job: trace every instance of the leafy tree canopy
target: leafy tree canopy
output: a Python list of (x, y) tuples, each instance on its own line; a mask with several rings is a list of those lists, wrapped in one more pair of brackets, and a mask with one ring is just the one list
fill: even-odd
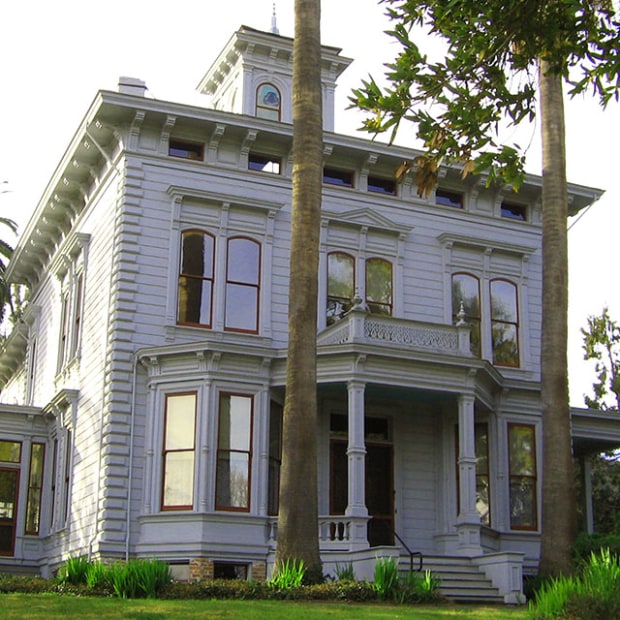
[[(536, 114), (536, 61), (542, 59), (572, 85), (572, 95), (591, 89), (604, 106), (612, 97), (617, 99), (620, 86), (620, 25), (611, 0), (521, 0), (514, 2), (499, 0), (472, 1), (452, 0), (379, 0), (387, 5), (387, 12), (395, 27), (387, 32), (403, 46), (397, 58), (386, 66), (389, 85), (381, 88), (371, 76), (350, 98), (352, 105), (368, 112), (362, 128), (374, 134), (390, 131), (392, 141), (402, 120), (411, 121), (425, 148), (425, 155), (416, 161), (419, 195), (426, 195), (435, 187), (438, 167), (443, 163), (460, 163), (464, 174), (487, 172), (489, 184), (495, 181), (505, 182), (517, 189), (523, 177), (524, 154), (517, 144), (504, 144), (502, 130), (526, 120), (533, 120)], [(445, 44), (445, 56), (439, 60), (431, 60), (414, 41), (421, 32), (429, 32)]]
[(600, 316), (589, 316), (587, 320), (587, 328), (582, 328), (584, 360), (595, 360), (596, 380), (593, 384), (593, 397), (585, 395), (585, 405), (595, 409), (620, 411), (620, 324), (610, 317), (608, 310), (605, 306)]

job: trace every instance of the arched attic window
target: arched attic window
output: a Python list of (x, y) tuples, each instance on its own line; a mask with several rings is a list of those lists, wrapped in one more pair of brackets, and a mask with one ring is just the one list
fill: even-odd
[(271, 83), (264, 83), (258, 86), (256, 96), (256, 117), (279, 121), (281, 117), (281, 95), (279, 90)]

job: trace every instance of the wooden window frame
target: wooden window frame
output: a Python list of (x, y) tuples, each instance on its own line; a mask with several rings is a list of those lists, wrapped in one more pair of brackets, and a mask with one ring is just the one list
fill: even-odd
[[(28, 490), (26, 504), (25, 535), (30, 535), (35, 536), (39, 535), (41, 522), (41, 513), (43, 486), (45, 471), (46, 444), (41, 442), (32, 442), (31, 447), (28, 480)], [(42, 448), (40, 478), (40, 486), (33, 485), (33, 455), (35, 446)], [(31, 506), (36, 496), (37, 506), (36, 515), (34, 516), (35, 528), (30, 528), (29, 525)]]
[[(217, 441), (216, 460), (215, 511), (238, 512), (246, 513), (251, 511), (252, 472), (253, 452), (254, 399), (254, 395), (242, 393), (230, 392), (223, 392), (219, 394), (218, 408)], [(220, 455), (223, 453), (231, 454), (231, 453), (247, 455), (247, 486), (246, 490), (247, 506), (232, 506), (218, 503), (219, 493), (218, 487)], [(237, 397), (248, 399), (250, 406), (249, 417), (248, 444), (248, 450), (231, 449), (233, 448), (226, 449), (220, 448), (221, 415), (223, 399)]]
[(397, 195), (397, 184), (395, 180), (389, 178), (371, 175), (369, 174), (367, 182), (367, 192), (376, 193), (384, 195)]
[(435, 190), (435, 204), (451, 208), (460, 209), (464, 209), (464, 198), (463, 194), (459, 192), (441, 188)]
[[(269, 516), (277, 516), (279, 512), (279, 495), (282, 453), (283, 405), (277, 402), (272, 400), (270, 404), (269, 432), (268, 473), (268, 491), (267, 512)], [(278, 436), (274, 431), (274, 423), (276, 420), (278, 424)]]
[[(370, 257), (365, 260), (365, 301), (371, 313), (380, 315), (389, 316), (393, 316), (393, 298), (394, 288), (393, 284), (394, 280), (393, 267), (393, 263), (386, 259), (379, 257)], [(390, 300), (389, 304), (369, 300), (368, 295), (368, 268), (369, 264), (378, 263), (380, 262), (389, 265), (390, 269)], [(388, 312), (387, 313), (375, 312), (372, 309), (373, 304), (375, 306), (381, 306), (387, 308)]]
[[(256, 290), (255, 325), (254, 329), (249, 329), (228, 325), (226, 313), (224, 319), (224, 331), (253, 334), (257, 334), (259, 330), (260, 309), (262, 276), (262, 244), (254, 239), (244, 236), (234, 236), (227, 239), (226, 266), (226, 279), (225, 283), (226, 293), (226, 299), (228, 296), (229, 286), (237, 286)], [(242, 240), (255, 244), (258, 250), (257, 282), (255, 283), (233, 280), (229, 276), (231, 261), (231, 242)]]
[[(248, 169), (252, 171), (261, 172), (267, 174), (280, 175), (282, 170), (282, 159), (278, 157), (259, 153), (251, 152), (248, 155)], [(268, 169), (270, 165), (277, 166), (277, 171)]]
[(355, 176), (354, 171), (326, 166), (323, 169), (323, 183), (326, 184), (346, 188), (353, 188)]
[(500, 212), (501, 217), (514, 221), (528, 222), (528, 210), (527, 205), (505, 201), (501, 203)]
[(61, 326), (59, 338), (58, 365), (57, 371), (61, 372), (68, 362), (69, 346), (70, 304), (70, 295), (68, 289), (63, 289), (61, 296)]
[(170, 138), (168, 148), (168, 156), (193, 161), (204, 161), (204, 144), (175, 138)]
[[(335, 250), (327, 253), (327, 303), (329, 307), (330, 301), (341, 304), (343, 309), (342, 314), (338, 317), (333, 320), (337, 320), (353, 306), (353, 297), (355, 297), (356, 271), (357, 266), (355, 256), (339, 250)], [(330, 257), (340, 255), (346, 257), (351, 263), (353, 268), (352, 273), (352, 298), (348, 299), (335, 295), (330, 295), (329, 285), (330, 283)], [(326, 308), (326, 313), (328, 312), (328, 308)], [(331, 317), (328, 316), (328, 322)]]
[[(536, 427), (532, 424), (513, 422), (515, 423), (508, 423), (508, 444), (507, 448), (509, 477), (508, 482), (509, 500), (510, 506), (512, 503), (512, 498), (510, 494), (513, 479), (523, 479), (532, 481), (532, 503), (533, 519), (534, 523), (530, 526), (525, 526), (513, 525), (512, 520), (512, 516), (510, 513), (510, 529), (516, 531), (538, 531), (538, 472), (537, 455), (536, 432)], [(510, 450), (511, 442), (510, 437), (512, 428), (527, 428), (531, 430), (532, 443), (533, 475), (517, 474), (512, 472), (511, 454)]]
[[(256, 117), (267, 120), (280, 121), (282, 112), (282, 94), (280, 89), (276, 85), (271, 82), (263, 82), (256, 87), (255, 101), (256, 106), (255, 111)], [(259, 96), (261, 89), (268, 86), (272, 87), (278, 93), (278, 106), (273, 106), (261, 105), (259, 102)], [(269, 113), (274, 113), (275, 111), (277, 118), (273, 118)], [(261, 111), (265, 111), (262, 114)]]
[[(162, 512), (171, 511), (186, 511), (193, 510), (196, 461), (196, 434), (198, 399), (198, 391), (186, 391), (184, 392), (172, 392), (165, 394), (164, 403), (164, 418), (162, 444), (161, 479), (160, 508)], [(179, 505), (173, 504), (165, 504), (166, 466), (166, 459), (168, 454), (180, 452), (191, 452), (193, 456), (194, 471), (192, 477), (192, 503)], [(191, 448), (166, 449), (166, 439), (168, 420), (168, 407), (169, 399), (183, 396), (194, 396), (194, 435)]]
[(72, 321), (72, 328), (70, 352), (70, 359), (72, 359), (79, 353), (81, 342), (81, 333), (83, 314), (84, 288), (84, 276), (83, 272), (79, 272), (75, 278), (74, 299), (74, 303)]
[[(211, 329), (213, 325), (213, 310), (215, 279), (216, 239), (216, 237), (210, 233), (200, 229), (188, 229), (181, 232), (181, 241), (179, 257), (179, 265), (177, 289), (177, 325), (183, 325)], [(204, 282), (208, 282), (210, 286), (209, 313), (208, 322), (206, 323), (180, 320), (181, 310), (181, 294), (180, 296), (181, 283), (183, 279)], [(210, 276), (199, 275), (183, 272), (184, 241), (186, 236), (191, 235), (201, 234), (204, 244), (204, 237), (209, 237), (212, 241), (211, 264), (211, 272)], [(199, 307), (199, 318), (201, 313)]]
[[(494, 278), (489, 281), (489, 298), (490, 308), (492, 359), (495, 366), (520, 368), (520, 324), (519, 301), (519, 288), (515, 283), (505, 278)], [(508, 326), (513, 326), (515, 330), (516, 352), (516, 363), (501, 363), (495, 360), (495, 344), (493, 338), (493, 327), (497, 324)], [(514, 292), (514, 298), (516, 321), (512, 321), (497, 319), (493, 317), (494, 312), (493, 305), (493, 284), (497, 282), (504, 282), (510, 285)]]
[(15, 544), (18, 519), (19, 500), (20, 478), (20, 467), (0, 466), (0, 472), (9, 472), (15, 475), (15, 487), (16, 491), (15, 496), (15, 502), (13, 508), (12, 519), (3, 519), (0, 521), (0, 525), (12, 529), (11, 549), (6, 551), (0, 550), (0, 557), (13, 557), (15, 554)]
[(478, 314), (476, 315), (465, 313), (465, 322), (472, 323), (477, 327), (478, 343), (473, 342), (470, 334), (470, 346), (472, 354), (476, 357), (480, 358), (482, 354), (482, 316), (481, 293), (481, 287), (480, 278), (468, 272), (454, 272), (451, 277), (452, 318), (455, 326), (458, 321), (458, 314), (461, 308), (455, 308), (454, 284), (456, 276), (463, 276), (471, 279), (476, 282), (477, 292)]

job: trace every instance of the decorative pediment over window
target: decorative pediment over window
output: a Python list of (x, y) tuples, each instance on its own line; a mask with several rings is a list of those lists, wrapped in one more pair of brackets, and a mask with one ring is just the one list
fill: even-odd
[(369, 208), (362, 208), (344, 212), (336, 212), (323, 210), (322, 217), (324, 225), (328, 225), (332, 224), (353, 226), (367, 229), (390, 233), (399, 236), (408, 234), (413, 228), (413, 227), (396, 223)]
[(461, 247), (481, 252), (485, 254), (489, 254), (493, 252), (499, 252), (507, 254), (512, 254), (524, 258), (528, 257), (536, 251), (537, 247), (521, 245), (503, 241), (496, 239), (492, 240), (450, 233), (444, 233), (438, 236), (439, 242), (447, 249), (451, 249), (454, 247)]

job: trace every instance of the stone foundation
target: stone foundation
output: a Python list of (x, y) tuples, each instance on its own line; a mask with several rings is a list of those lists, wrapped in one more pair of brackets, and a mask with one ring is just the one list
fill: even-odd
[(210, 579), (213, 579), (214, 575), (214, 565), (213, 561), (207, 558), (195, 558), (190, 560), (189, 565), (189, 577), (190, 581), (198, 581)]
[(267, 577), (267, 562), (253, 562), (251, 565), (251, 579), (254, 581), (265, 581)]

